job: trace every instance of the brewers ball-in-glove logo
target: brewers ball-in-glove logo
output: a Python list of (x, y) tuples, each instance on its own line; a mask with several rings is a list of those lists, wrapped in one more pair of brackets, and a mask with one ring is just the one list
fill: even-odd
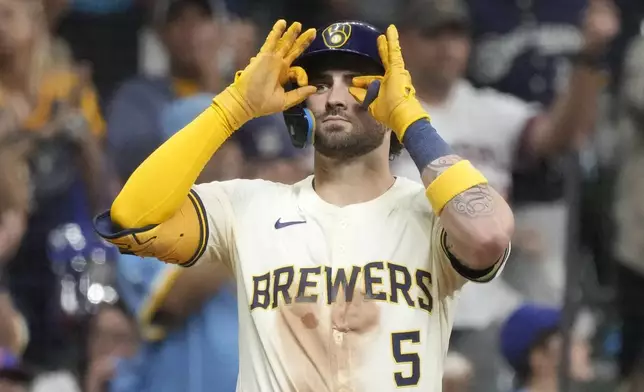
[(324, 42), (327, 47), (332, 48), (337, 48), (341, 47), (346, 44), (351, 34), (351, 25), (346, 23), (335, 23), (326, 28), (323, 33), (322, 37)]

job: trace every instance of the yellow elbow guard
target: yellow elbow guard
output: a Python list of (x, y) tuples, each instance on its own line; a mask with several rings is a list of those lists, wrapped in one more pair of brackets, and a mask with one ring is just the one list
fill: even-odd
[(110, 210), (96, 217), (94, 224), (97, 233), (111, 243), (117, 246), (121, 254), (131, 254), (143, 257), (153, 257), (165, 262), (188, 267), (194, 264), (201, 256), (205, 250), (208, 238), (208, 227), (204, 207), (197, 194), (191, 190), (183, 205), (171, 218), (160, 224), (147, 226), (135, 229), (126, 229), (116, 228), (110, 216)]
[(436, 215), (440, 214), (447, 203), (459, 194), (475, 186), (489, 183), (480, 171), (475, 168), (468, 160), (462, 160), (453, 165), (439, 175), (429, 186), (426, 191), (426, 195), (429, 200)]

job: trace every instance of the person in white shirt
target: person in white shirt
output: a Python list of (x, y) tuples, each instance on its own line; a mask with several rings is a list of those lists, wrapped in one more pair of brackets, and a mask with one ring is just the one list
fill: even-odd
[[(471, 46), (468, 10), (461, 0), (412, 0), (401, 17), (401, 42), (418, 97), (441, 136), (460, 154), (476, 164), (499, 192), (507, 198), (511, 192), (513, 167), (535, 162), (537, 157), (553, 156), (576, 144), (593, 129), (596, 104), (605, 79), (601, 58), (615, 32), (618, 23), (612, 8), (603, 4), (596, 4), (588, 10), (584, 25), (584, 41), (581, 52), (574, 56), (572, 72), (568, 87), (550, 110), (490, 89), (477, 89), (464, 78)], [(533, 246), (549, 253), (540, 258), (546, 262), (533, 262), (523, 256), (505, 270), (504, 277), (484, 285), (473, 284), (464, 287), (460, 296), (459, 309), (455, 317), (456, 345), (466, 353), (475, 364), (477, 375), (476, 389), (483, 391), (495, 390), (495, 371), (502, 363), (501, 359), (490, 356), (490, 350), (494, 351), (496, 334), (488, 330), (504, 318), (525, 299), (561, 306), (565, 281), (565, 266), (561, 250), (565, 249), (565, 236), (553, 230), (536, 245), (530, 235), (521, 238), (523, 217), (518, 215), (514, 245), (526, 253)], [(401, 158), (392, 162), (393, 173), (421, 182), (411, 158), (404, 153)], [(566, 227), (552, 220), (551, 215), (528, 216), (531, 221), (538, 218), (555, 227)]]
[[(96, 229), (124, 253), (149, 256), (186, 267), (203, 262), (229, 267), (237, 282), (240, 364), (237, 391), (356, 391), (395, 391), (402, 387), (417, 391), (440, 391), (457, 292), (469, 281), (488, 282), (497, 276), (508, 258), (514, 218), (508, 205), (471, 163), (456, 156), (432, 127), (429, 116), (416, 99), (401, 53), (397, 29), (392, 24), (383, 35), (371, 25), (355, 21), (334, 23), (317, 32), (313, 28), (301, 34), (301, 24), (278, 21), (260, 51), (229, 87), (215, 97), (212, 105), (147, 158), (132, 175), (109, 210), (96, 218)], [(294, 142), (312, 141), (315, 152), (314, 174), (293, 185), (257, 180), (234, 180), (193, 185), (204, 165), (232, 133), (252, 118), (284, 111)], [(391, 174), (388, 159), (400, 149), (402, 141), (423, 177), (423, 185)], [(283, 88), (290, 79), (298, 86)]]

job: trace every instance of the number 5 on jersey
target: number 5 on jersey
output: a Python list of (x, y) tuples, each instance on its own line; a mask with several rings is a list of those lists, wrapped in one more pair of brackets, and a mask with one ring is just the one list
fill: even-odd
[[(414, 352), (407, 352), (403, 351), (403, 342), (409, 342), (409, 344), (420, 344), (420, 331), (415, 331), (399, 332), (391, 334), (392, 351), (394, 359), (397, 364), (406, 364), (410, 366), (412, 372), (394, 372), (394, 378), (395, 382), (398, 387), (410, 387), (415, 386), (418, 384), (420, 377), (420, 357), (418, 353)], [(408, 374), (406, 377), (404, 373)]]

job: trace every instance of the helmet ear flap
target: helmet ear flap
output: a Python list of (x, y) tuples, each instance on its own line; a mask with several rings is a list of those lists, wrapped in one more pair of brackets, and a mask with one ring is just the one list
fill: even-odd
[(313, 135), (315, 127), (315, 120), (311, 111), (308, 109), (301, 106), (295, 106), (283, 112), (284, 119), (287, 127), (292, 144), (297, 148), (304, 148), (313, 143)]
[[(315, 127), (315, 119), (312, 112), (307, 108), (304, 102), (290, 108), (283, 112), (285, 122), (292, 144), (297, 148), (304, 148), (309, 145), (313, 144), (313, 135)], [(287, 91), (297, 88), (294, 83), (289, 83), (286, 87)]]

